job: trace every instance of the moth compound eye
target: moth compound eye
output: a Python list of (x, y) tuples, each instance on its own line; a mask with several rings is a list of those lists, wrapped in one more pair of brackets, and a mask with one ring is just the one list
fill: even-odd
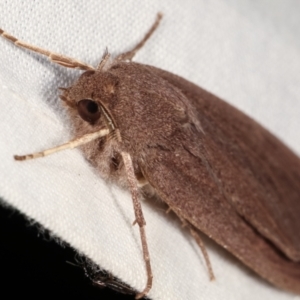
[(100, 117), (100, 111), (97, 103), (94, 101), (90, 99), (82, 99), (84, 100), (80, 100), (77, 104), (77, 109), (79, 114), (82, 119), (92, 124), (96, 122)]

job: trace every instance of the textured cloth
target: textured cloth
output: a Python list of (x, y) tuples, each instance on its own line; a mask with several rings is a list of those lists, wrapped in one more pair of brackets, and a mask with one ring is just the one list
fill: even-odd
[[(126, 51), (142, 38), (152, 24), (158, 11), (165, 13), (162, 24), (145, 46), (136, 56), (135, 61), (150, 64), (177, 74), (220, 96), (250, 115), (278, 136), (299, 154), (300, 150), (299, 128), (300, 102), (300, 3), (296, 0), (229, 1), (215, 0), (119, 1), (115, 0), (103, 1), (10, 1), (0, 0), (0, 27), (19, 38), (35, 45), (76, 58), (94, 65), (98, 63), (106, 46), (113, 55)], [(41, 159), (20, 163), (12, 159), (12, 154), (25, 154), (52, 147), (68, 140), (71, 135), (59, 102), (57, 88), (69, 86), (81, 72), (62, 68), (49, 62), (46, 58), (17, 48), (1, 38), (0, 43), (0, 95), (1, 99), (0, 156), (0, 194), (4, 201), (36, 221), (99, 265), (140, 291), (145, 286), (146, 276), (137, 226), (131, 226), (134, 218), (130, 194), (112, 185), (105, 184), (83, 158), (79, 150), (69, 150)], [(146, 200), (142, 204), (147, 224), (146, 228), (154, 278), (153, 287), (148, 295), (153, 299), (296, 299), (300, 298), (272, 287), (250, 272), (228, 254), (213, 243), (205, 240), (217, 280), (211, 283), (201, 253), (196, 244), (179, 222)]]

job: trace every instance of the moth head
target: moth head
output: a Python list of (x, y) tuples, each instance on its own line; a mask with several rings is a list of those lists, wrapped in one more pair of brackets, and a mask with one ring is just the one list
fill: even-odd
[(115, 93), (118, 81), (115, 77), (108, 73), (101, 70), (91, 70), (82, 74), (74, 85), (68, 88), (62, 88), (63, 92), (60, 96), (70, 115), (70, 119), (74, 126), (76, 131), (85, 131), (85, 133), (106, 128), (112, 131), (117, 127), (109, 108), (115, 103), (116, 99)]
[(68, 113), (73, 130), (74, 137), (79, 138), (91, 133), (100, 132), (107, 129), (107, 134), (80, 146), (87, 160), (99, 170), (103, 177), (109, 180), (118, 180), (122, 172), (122, 160), (120, 154), (120, 137), (118, 128), (113, 115), (113, 108), (117, 102), (116, 94), (118, 83), (115, 77), (108, 72), (100, 70), (84, 72), (75, 83), (68, 88), (62, 89), (63, 93), (60, 97)]

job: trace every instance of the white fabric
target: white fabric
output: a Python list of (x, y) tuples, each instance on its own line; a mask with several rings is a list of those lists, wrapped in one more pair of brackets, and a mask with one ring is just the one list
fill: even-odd
[[(137, 55), (135, 60), (165, 69), (184, 77), (220, 96), (252, 116), (277, 135), (299, 154), (300, 150), (299, 127), (300, 103), (300, 5), (298, 0), (242, 0), (231, 1), (211, 0), (119, 1), (115, 0), (103, 1), (10, 1), (0, 0), (0, 27), (30, 43), (77, 58), (95, 65), (99, 60), (106, 46), (114, 55), (127, 50), (140, 39), (152, 24), (158, 11), (164, 12), (163, 22), (152, 38)], [(130, 225), (134, 219), (130, 194), (113, 186), (105, 184), (83, 158), (78, 150), (68, 150), (46, 158), (21, 163), (13, 160), (11, 155), (29, 153), (54, 146), (69, 139), (69, 130), (59, 104), (57, 87), (70, 85), (80, 72), (66, 69), (52, 64), (45, 58), (16, 48), (11, 43), (0, 39), (0, 95), (1, 99), (0, 194), (6, 202), (49, 229), (56, 235), (112, 273), (139, 290), (143, 288), (146, 281), (144, 263), (142, 258), (138, 227)], [(296, 299), (300, 298), (272, 287), (250, 272), (228, 254), (210, 242), (206, 242), (216, 277), (216, 282), (209, 282), (207, 271), (200, 252), (194, 241), (175, 219), (168, 216), (161, 210), (146, 202), (143, 206), (154, 277), (153, 287), (149, 295), (153, 299)]]

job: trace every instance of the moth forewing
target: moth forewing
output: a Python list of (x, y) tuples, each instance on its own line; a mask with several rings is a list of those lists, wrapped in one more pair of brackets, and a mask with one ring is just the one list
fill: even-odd
[[(240, 111), (208, 92), (178, 76), (150, 66), (151, 73), (156, 74), (181, 91), (194, 107), (196, 116), (201, 122), (204, 132), (181, 128), (181, 142), (175, 144), (174, 139), (169, 139), (169, 149), (177, 148), (177, 152), (159, 150), (159, 163), (144, 164), (143, 169), (148, 180), (163, 200), (177, 213), (236, 256), (245, 264), (276, 286), (300, 294), (300, 265), (298, 260), (300, 236), (300, 159), (274, 136)], [(171, 182), (181, 182), (180, 188), (175, 189)], [(153, 156), (153, 149), (149, 149), (149, 157)]]

